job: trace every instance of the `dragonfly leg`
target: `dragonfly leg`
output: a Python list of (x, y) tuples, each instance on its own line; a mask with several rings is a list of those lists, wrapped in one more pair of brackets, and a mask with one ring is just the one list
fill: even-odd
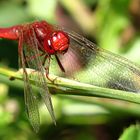
[(43, 63), (41, 63), (45, 66), (46, 59), (47, 61), (48, 59), (47, 67), (45, 67), (46, 72), (46, 77), (49, 81), (53, 83), (53, 80), (49, 78), (48, 73), (49, 75), (49, 68), (51, 56), (47, 54), (44, 58)]
[(55, 57), (60, 68), (62, 72), (65, 72), (65, 70), (62, 64), (57, 55), (55, 55)]
[[(48, 75), (49, 73), (49, 68), (51, 57), (50, 55), (46, 55), (44, 58), (43, 64), (44, 66), (47, 59), (48, 61), (48, 67), (45, 67), (46, 73), (46, 77), (50, 82), (54, 83), (55, 79), (54, 80), (50, 79)], [(55, 55), (55, 57), (59, 66), (63, 73), (64, 71), (65, 73), (65, 70), (57, 55)]]
[[(42, 65), (45, 66), (45, 63), (48, 57), (51, 57), (47, 54), (46, 56), (45, 53), (44, 53), (45, 56), (42, 62)], [(49, 61), (49, 63), (50, 63), (50, 62)]]

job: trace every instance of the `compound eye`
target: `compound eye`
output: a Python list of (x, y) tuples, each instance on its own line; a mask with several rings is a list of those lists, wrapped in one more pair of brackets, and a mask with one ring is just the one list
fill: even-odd
[(57, 51), (62, 52), (67, 50), (69, 46), (69, 38), (67, 34), (61, 31), (56, 31), (58, 32), (54, 32), (52, 36), (51, 43), (54, 50)]

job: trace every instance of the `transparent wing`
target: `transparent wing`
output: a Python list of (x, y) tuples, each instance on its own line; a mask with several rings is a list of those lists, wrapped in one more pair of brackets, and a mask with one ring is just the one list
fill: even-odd
[(100, 48), (98, 47), (93, 43), (81, 36), (77, 34), (66, 30), (70, 38), (70, 47), (68, 51), (64, 55), (60, 55), (59, 58), (65, 70), (65, 73), (61, 73), (61, 75), (72, 77), (77, 80), (85, 83), (89, 83), (97, 86), (116, 89), (134, 92), (139, 92), (140, 88), (140, 67), (135, 64), (127, 59)]
[[(40, 94), (50, 114), (54, 123), (56, 123), (55, 121), (55, 117), (53, 108), (51, 98), (51, 94), (50, 96), (49, 90), (47, 86), (46, 78), (44, 74), (46, 72), (44, 68), (42, 63), (43, 63), (40, 56), (42, 52), (40, 51), (39, 50), (39, 46), (43, 45), (41, 44), (40, 43), (37, 38), (35, 33), (34, 28), (33, 29), (31, 25), (30, 28), (29, 27), (27, 34), (25, 31), (24, 34), (25, 42), (26, 46), (24, 46), (24, 54), (27, 59), (28, 57), (27, 63), (28, 67), (34, 69), (38, 71), (37, 75), (38, 76), (34, 77), (34, 81), (36, 81), (36, 85), (39, 89)], [(49, 64), (48, 62), (48, 66), (49, 68)], [(30, 36), (27, 35), (30, 34)]]
[(35, 132), (38, 132), (40, 124), (40, 120), (39, 116), (38, 105), (35, 94), (34, 94), (32, 86), (29, 80), (29, 77), (25, 68), (26, 68), (25, 63), (26, 63), (25, 58), (23, 52), (23, 35), (21, 35), (21, 38), (19, 40), (19, 47), (18, 45), (19, 53), (19, 64), (22, 69), (23, 67), (23, 71), (24, 85), (24, 91), (25, 105), (27, 110), (27, 114), (31, 123), (32, 127), (34, 128)]

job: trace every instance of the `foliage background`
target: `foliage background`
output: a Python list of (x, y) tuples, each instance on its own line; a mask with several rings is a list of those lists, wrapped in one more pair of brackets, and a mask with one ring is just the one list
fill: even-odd
[[(138, 122), (140, 116), (139, 105), (126, 102), (108, 99), (94, 98), (90, 99), (85, 97), (79, 97), (56, 95), (53, 96), (53, 101), (57, 119), (57, 126), (53, 125), (45, 107), (43, 105), (40, 101), (41, 125), (38, 135), (34, 133), (25, 114), (25, 110), (23, 92), (23, 83), (18, 81), (11, 82), (7, 77), (0, 75), (0, 140), (14, 140), (18, 139), (20, 140), (37, 139), (43, 140), (47, 139), (80, 140), (91, 140), (95, 139), (100, 140), (118, 139), (123, 132), (125, 128)], [(121, 55), (139, 64), (140, 64), (140, 58), (139, 54), (140, 50), (140, 39), (139, 35), (140, 25), (140, 7), (139, 0), (116, 0), (118, 1), (110, 0), (70, 0), (72, 1), (64, 0), (39, 0), (41, 1), (33, 0), (0, 0), (0, 27), (5, 27), (43, 19), (53, 24), (57, 24), (64, 26), (82, 34), (92, 41), (97, 43), (103, 48)], [(3, 39), (0, 39), (0, 67), (5, 67), (14, 69), (18, 69), (18, 63), (17, 42)]]

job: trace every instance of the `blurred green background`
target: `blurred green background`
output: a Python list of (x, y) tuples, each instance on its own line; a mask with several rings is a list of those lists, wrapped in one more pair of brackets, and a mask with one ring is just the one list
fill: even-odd
[[(113, 140), (118, 139), (125, 129), (132, 124), (136, 124), (140, 117), (139, 105), (116, 100), (82, 97), (54, 95), (53, 100), (57, 122), (57, 126), (54, 126), (46, 109), (41, 101), (39, 105), (41, 120), (41, 125), (39, 133), (35, 134), (32, 129), (27, 118), (24, 104), (23, 87), (23, 83), (18, 81), (11, 81), (6, 77), (0, 75), (0, 140), (26, 140), (30, 139), (39, 140), (83, 140)], [(86, 36), (87, 38), (96, 43), (103, 48), (121, 55), (139, 64), (140, 64), (140, 38), (139, 34), (140, 26), (140, 4), (139, 0), (72, 0), (4, 0), (0, 0), (0, 27), (7, 27), (18, 24), (22, 24), (36, 20), (45, 20), (51, 23), (66, 27)], [(4, 39), (0, 39), (0, 67), (3, 67), (18, 70), (18, 55), (17, 50), (18, 42)]]

